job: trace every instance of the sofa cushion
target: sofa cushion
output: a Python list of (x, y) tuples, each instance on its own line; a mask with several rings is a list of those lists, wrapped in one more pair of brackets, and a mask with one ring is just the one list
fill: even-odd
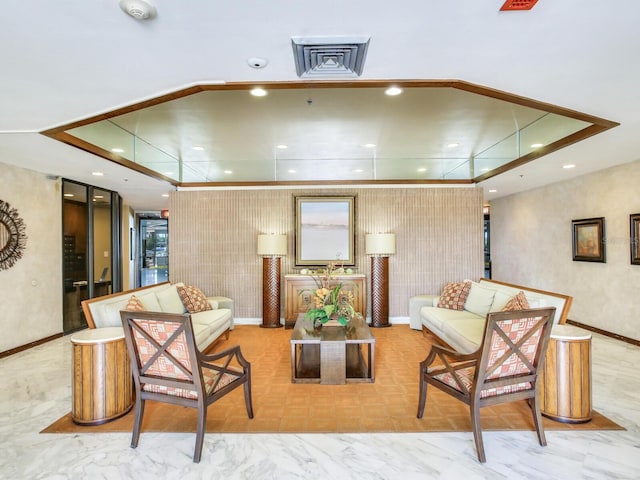
[(497, 289), (489, 312), (497, 312), (502, 311), (506, 304), (510, 301), (513, 296), (513, 294), (499, 290)]
[(502, 311), (513, 311), (529, 309), (530, 306), (524, 292), (520, 291), (503, 307)]
[[(465, 310), (460, 310), (462, 311), (426, 306), (420, 310), (420, 314), (423, 320), (423, 323), (430, 331), (435, 327), (439, 331), (443, 329), (443, 325), (453, 319), (467, 318), (483, 323), (483, 318)], [(428, 324), (424, 322), (424, 320), (428, 320)]]
[(144, 311), (146, 310), (144, 305), (140, 299), (135, 295), (131, 295), (131, 296), (127, 304), (124, 309), (124, 310), (129, 311)]
[(162, 312), (181, 314), (187, 312), (178, 293), (176, 285), (171, 285), (171, 286), (162, 290), (155, 292)]
[(202, 291), (198, 287), (192, 286), (178, 286), (177, 291), (184, 306), (189, 313), (196, 313), (208, 310), (212, 310), (213, 308)]
[(455, 310), (463, 310), (471, 286), (471, 282), (465, 282), (467, 281), (458, 283), (450, 282), (446, 284), (439, 298), (437, 307)]
[(442, 333), (445, 341), (459, 352), (466, 353), (471, 353), (477, 350), (480, 346), (484, 333), (486, 320), (478, 317), (473, 318), (465, 317), (451, 319), (443, 325)]
[(470, 290), (464, 305), (464, 310), (465, 310), (485, 318), (492, 305), (496, 291), (493, 289), (487, 288), (475, 282), (471, 282)]
[(122, 321), (120, 316), (120, 312), (125, 309), (131, 297), (116, 297), (104, 303), (98, 307), (98, 320), (94, 314), (94, 320), (98, 328), (118, 326), (122, 326)]
[(154, 291), (146, 293), (139, 293), (136, 295), (140, 300), (144, 306), (146, 311), (161, 312), (162, 308), (159, 303), (156, 295)]

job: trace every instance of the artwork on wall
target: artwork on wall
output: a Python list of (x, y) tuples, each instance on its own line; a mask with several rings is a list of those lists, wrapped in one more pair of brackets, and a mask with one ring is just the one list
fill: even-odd
[(631, 264), (640, 265), (640, 213), (630, 215), (630, 228), (631, 250)]
[(599, 262), (606, 263), (605, 246), (605, 226), (604, 217), (586, 219), (572, 220), (573, 234), (573, 261)]
[(13, 208), (6, 202), (0, 200), (0, 271), (11, 267), (21, 258), (26, 245), (27, 237), (25, 232), (26, 230), (23, 220), (19, 217), (17, 209)]
[(318, 266), (333, 262), (350, 266), (355, 265), (355, 196), (295, 196), (295, 266)]

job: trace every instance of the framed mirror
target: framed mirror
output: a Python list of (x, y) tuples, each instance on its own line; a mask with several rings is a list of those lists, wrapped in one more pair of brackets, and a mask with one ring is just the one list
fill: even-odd
[(22, 256), (26, 243), (25, 226), (16, 209), (11, 207), (7, 202), (0, 200), (0, 270), (8, 269), (14, 265)]

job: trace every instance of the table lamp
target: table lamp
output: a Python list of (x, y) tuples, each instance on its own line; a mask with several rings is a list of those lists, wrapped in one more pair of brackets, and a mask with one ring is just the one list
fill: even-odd
[(389, 292), (388, 259), (389, 255), (395, 254), (396, 248), (395, 234), (391, 233), (365, 234), (365, 253), (371, 256), (371, 327), (390, 327), (389, 318)]
[(260, 326), (266, 328), (276, 328), (281, 326), (280, 319), (280, 297), (280, 257), (287, 255), (287, 237), (283, 234), (258, 234), (257, 250), (257, 254), (263, 257), (263, 307), (262, 309), (263, 321)]

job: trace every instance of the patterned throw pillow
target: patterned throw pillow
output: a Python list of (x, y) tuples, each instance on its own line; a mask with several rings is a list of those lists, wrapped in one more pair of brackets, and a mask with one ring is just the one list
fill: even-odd
[(513, 297), (507, 303), (503, 308), (502, 311), (515, 311), (529, 309), (530, 307), (529, 303), (523, 291), (521, 291)]
[(451, 282), (446, 284), (439, 298), (437, 307), (455, 310), (463, 310), (468, 295), (471, 287), (471, 282), (466, 281), (457, 283)]
[(141, 301), (137, 296), (133, 295), (132, 295), (124, 309), (126, 311), (145, 311), (146, 309)]
[(206, 297), (198, 287), (192, 286), (178, 286), (177, 289), (178, 293), (183, 304), (189, 313), (196, 313), (213, 309)]

